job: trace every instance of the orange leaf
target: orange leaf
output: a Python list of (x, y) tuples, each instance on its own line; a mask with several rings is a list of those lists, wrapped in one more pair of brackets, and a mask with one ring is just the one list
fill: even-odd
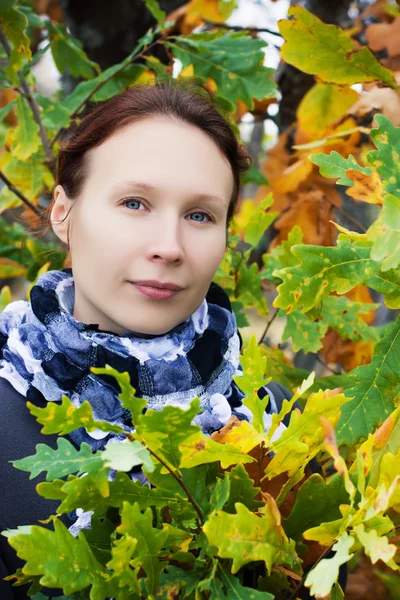
[(354, 199), (363, 201), (368, 203), (381, 205), (383, 198), (383, 188), (382, 181), (377, 172), (375, 171), (370, 175), (366, 175), (356, 170), (350, 169), (346, 171), (346, 175), (354, 182), (354, 186), (348, 187), (346, 190), (346, 194)]
[(348, 372), (360, 365), (370, 364), (374, 350), (374, 345), (370, 342), (358, 341), (360, 342), (354, 342), (350, 340), (342, 340), (337, 332), (328, 329), (328, 332), (323, 340), (323, 347), (321, 350), (321, 355), (326, 363), (331, 364), (339, 364)]

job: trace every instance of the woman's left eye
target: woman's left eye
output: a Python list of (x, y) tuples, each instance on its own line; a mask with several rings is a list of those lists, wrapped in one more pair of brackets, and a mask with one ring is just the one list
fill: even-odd
[(193, 215), (207, 218), (207, 221), (202, 218), (195, 218), (194, 221), (196, 222), (203, 223), (213, 221), (212, 217), (208, 213), (200, 211), (195, 211), (197, 212), (194, 212), (189, 215), (188, 216), (192, 217)]

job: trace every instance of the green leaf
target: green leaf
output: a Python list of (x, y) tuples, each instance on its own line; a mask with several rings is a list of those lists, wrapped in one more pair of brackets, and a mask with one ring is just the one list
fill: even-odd
[(19, 10), (26, 16), (27, 20), (28, 26), (40, 29), (42, 28), (44, 24), (43, 21), (35, 11), (29, 6), (20, 3), (18, 7)]
[(43, 427), (40, 433), (49, 434), (57, 433), (60, 435), (65, 435), (81, 427), (85, 427), (87, 431), (93, 431), (97, 429), (106, 432), (111, 432), (119, 434), (126, 434), (125, 430), (121, 427), (104, 421), (96, 421), (93, 416), (92, 407), (88, 401), (84, 401), (79, 408), (75, 407), (67, 396), (63, 394), (61, 404), (54, 402), (49, 402), (46, 407), (40, 408), (27, 401), (27, 406), (30, 412)]
[(319, 166), (321, 175), (328, 178), (338, 178), (337, 184), (349, 186), (353, 186), (354, 182), (346, 176), (346, 171), (352, 169), (367, 175), (372, 174), (372, 169), (368, 167), (363, 167), (358, 164), (356, 160), (351, 154), (346, 158), (345, 158), (336, 151), (333, 151), (329, 154), (319, 153), (310, 155), (309, 160), (313, 163)]
[(223, 479), (217, 479), (210, 500), (210, 505), (213, 510), (221, 510), (228, 500), (230, 495), (230, 475), (226, 472)]
[(319, 80), (328, 83), (332, 83), (352, 85), (352, 84), (373, 81), (382, 81), (395, 89), (396, 85), (392, 72), (388, 69), (384, 68), (371, 51), (366, 47), (356, 50), (349, 36), (342, 30), (336, 26), (323, 23), (320, 19), (301, 6), (296, 6), (289, 7), (288, 14), (289, 20), (281, 20), (278, 24), (281, 35), (286, 41), (281, 48), (281, 55), (282, 59), (306, 73), (317, 75)]
[(112, 548), (112, 555), (111, 559), (106, 565), (107, 568), (112, 569), (113, 573), (112, 578), (115, 578), (119, 588), (122, 588), (125, 594), (132, 593), (140, 594), (140, 584), (138, 580), (138, 576), (140, 569), (140, 565), (138, 560), (132, 560), (134, 554), (138, 554), (137, 550), (138, 540), (125, 533), (122, 537), (114, 541)]
[(296, 310), (287, 315), (287, 322), (282, 337), (282, 341), (286, 341), (290, 337), (292, 337), (292, 347), (295, 352), (302, 350), (306, 353), (311, 352), (317, 352), (322, 346), (322, 342), (321, 340), (325, 335), (329, 325), (323, 321), (312, 321), (298, 310)]
[(346, 297), (328, 296), (323, 302), (321, 313), (321, 317), (328, 326), (339, 333), (342, 339), (349, 339), (356, 342), (361, 340), (377, 342), (379, 339), (376, 329), (370, 326), (364, 321), (360, 315), (365, 314), (378, 308), (379, 304), (355, 302)]
[[(186, 518), (192, 514), (194, 509), (188, 506), (188, 500), (177, 494), (175, 490), (164, 489), (160, 487), (151, 488), (138, 482), (134, 482), (130, 477), (123, 472), (117, 472), (114, 481), (108, 481), (109, 468), (80, 477), (70, 476), (67, 481), (61, 480), (56, 480), (51, 483), (43, 482), (38, 484), (37, 490), (40, 495), (48, 499), (61, 500), (62, 502), (58, 509), (58, 514), (65, 514), (79, 507), (85, 510), (94, 510), (95, 515), (103, 516), (109, 507), (120, 508), (125, 500), (132, 504), (137, 502), (142, 510), (151, 506), (163, 508), (167, 506), (172, 510), (177, 510)], [(183, 492), (181, 488), (177, 491)]]
[(1, 124), (8, 115), (12, 108), (15, 106), (16, 100), (13, 100), (9, 102), (4, 106), (0, 109), (0, 122)]
[(388, 271), (375, 273), (372, 278), (365, 282), (367, 286), (384, 295), (384, 302), (387, 307), (391, 309), (396, 309), (400, 308), (400, 273), (399, 269), (392, 269)]
[(106, 584), (109, 577), (105, 568), (95, 558), (82, 532), (77, 539), (72, 535), (61, 521), (57, 519), (54, 522), (54, 531), (38, 526), (32, 526), (29, 533), (20, 533), (9, 538), (9, 543), (16, 551), (19, 557), (26, 561), (23, 572), (27, 575), (41, 575), (41, 585), (49, 587), (60, 587), (67, 594), (82, 590), (91, 586), (91, 599), (96, 600), (109, 596)]
[[(294, 245), (301, 244), (303, 237), (303, 233), (301, 227), (296, 224), (288, 234), (288, 239), (284, 241), (279, 245), (275, 247), (267, 253), (263, 255), (263, 260), (265, 269), (260, 275), (261, 279), (267, 279), (272, 280), (275, 278), (273, 274), (274, 270), (294, 266), (300, 261), (292, 254), (291, 250)], [(279, 284), (280, 280), (278, 277), (277, 281)]]
[(133, 442), (120, 442), (113, 444), (108, 444), (101, 456), (102, 459), (108, 467), (120, 471), (130, 471), (135, 465), (142, 465), (150, 472), (155, 469), (149, 451), (144, 447), (142, 443), (137, 440)]
[(0, 295), (0, 312), (4, 312), (3, 311), (6, 307), (12, 300), (12, 298), (11, 291), (9, 286), (6, 285), (1, 288)]
[(275, 276), (280, 277), (284, 282), (277, 287), (279, 294), (273, 304), (277, 307), (285, 309), (289, 313), (297, 309), (304, 313), (319, 304), (321, 300), (331, 292), (335, 291), (339, 294), (343, 294), (372, 277), (379, 270), (379, 264), (370, 258), (370, 248), (362, 245), (351, 244), (346, 236), (339, 236), (336, 247), (327, 247), (308, 245), (297, 245), (292, 247), (292, 253), (301, 261), (296, 267), (290, 267), (274, 272)]
[(264, 562), (270, 574), (273, 565), (294, 564), (295, 550), (294, 551), (295, 542), (288, 540), (284, 531), (279, 522), (279, 512), (276, 508), (272, 508), (269, 504), (265, 505), (265, 512), (262, 516), (258, 516), (247, 509), (242, 503), (235, 502), (236, 514), (228, 514), (222, 511), (214, 511), (209, 517), (203, 528), (210, 544), (218, 548), (218, 557), (232, 559), (232, 573), (234, 574), (245, 564), (259, 560)]
[(13, 153), (14, 157), (22, 161), (26, 160), (40, 148), (41, 142), (39, 135), (39, 127), (35, 121), (34, 121), (32, 113), (26, 101), (22, 95), (19, 95), (16, 100), (16, 108), (15, 110), (18, 121), (17, 127), (14, 130), (14, 134)]
[(212, 33), (198, 33), (183, 37), (175, 38), (174, 42), (165, 42), (165, 45), (171, 48), (173, 55), (181, 61), (184, 67), (193, 65), (195, 74), (205, 80), (209, 77), (215, 81), (219, 94), (226, 98), (231, 104), (231, 110), (235, 109), (237, 100), (244, 102), (249, 109), (254, 109), (253, 99), (261, 100), (270, 97), (274, 97), (276, 93), (276, 88), (271, 78), (273, 70), (263, 66), (264, 54), (261, 49), (266, 46), (266, 42), (261, 40), (252, 38), (244, 32), (238, 32), (226, 34), (222, 30)]
[(81, 77), (87, 79), (91, 78), (100, 71), (99, 66), (94, 62), (90, 60), (83, 49), (82, 43), (71, 35), (67, 30), (66, 25), (49, 21), (46, 22), (51, 44), (52, 55), (60, 74), (69, 71), (73, 77)]
[(224, 569), (220, 568), (218, 572), (220, 579), (225, 586), (226, 590), (226, 596), (227, 600), (274, 600), (274, 595), (261, 591), (242, 586), (237, 578), (232, 575)]
[(101, 453), (92, 453), (92, 449), (87, 443), (83, 442), (78, 450), (65, 438), (59, 438), (57, 441), (57, 449), (55, 450), (44, 444), (38, 444), (36, 447), (36, 454), (19, 460), (12, 461), (14, 466), (21, 470), (30, 472), (30, 480), (38, 475), (43, 471), (47, 471), (46, 481), (50, 481), (55, 479), (64, 477), (72, 473), (77, 473), (90, 472), (99, 468), (102, 466)]
[(253, 415), (252, 424), (255, 429), (260, 433), (264, 433), (264, 413), (269, 401), (268, 394), (262, 401), (256, 392), (271, 380), (264, 377), (266, 361), (257, 342), (255, 335), (252, 334), (240, 358), (240, 362), (243, 369), (243, 374), (234, 376), (234, 381), (247, 396), (243, 399), (243, 404), (250, 409)]
[(157, 22), (161, 29), (165, 29), (165, 19), (166, 15), (165, 11), (161, 9), (159, 4), (157, 0), (144, 0), (147, 7), (150, 12)]
[[(74, 113), (85, 105), (85, 100), (98, 88), (92, 97), (98, 100), (104, 100), (112, 97), (124, 89), (123, 86), (131, 84), (145, 69), (144, 65), (135, 64), (130, 68), (132, 61), (144, 46), (152, 42), (155, 32), (150, 31), (140, 39), (137, 45), (127, 57), (120, 63), (113, 65), (101, 73), (93, 79), (79, 83), (71, 94), (64, 100), (63, 105), (70, 114)], [(126, 78), (124, 72), (129, 66), (128, 74)], [(116, 83), (112, 82), (116, 77)]]
[(243, 185), (250, 183), (255, 183), (258, 185), (267, 185), (268, 181), (262, 172), (254, 166), (251, 166), (241, 177), (241, 181)]
[(244, 259), (239, 268), (237, 275), (236, 298), (241, 301), (244, 306), (249, 307), (256, 308), (259, 315), (264, 317), (268, 316), (268, 308), (261, 284), (261, 280), (258, 265), (254, 262), (248, 267)]
[(377, 149), (369, 152), (367, 156), (369, 163), (375, 167), (382, 178), (387, 192), (400, 197), (400, 181), (399, 166), (400, 144), (400, 128), (393, 125), (388, 118), (378, 113), (374, 118), (379, 127), (371, 129), (371, 138)]
[(160, 575), (166, 564), (159, 560), (158, 555), (165, 542), (168, 535), (167, 530), (159, 530), (152, 527), (152, 512), (149, 507), (143, 514), (138, 504), (136, 503), (132, 505), (125, 501), (121, 513), (121, 523), (117, 528), (118, 533), (123, 534), (127, 534), (138, 541), (137, 550), (136, 555), (147, 576), (145, 581), (148, 594), (155, 594), (160, 581)]
[[(289, 362), (283, 351), (277, 348), (273, 348), (263, 345), (261, 346), (264, 356), (267, 356), (266, 371), (272, 380), (282, 384), (290, 390), (297, 388), (308, 375), (308, 371), (294, 367)], [(313, 391), (318, 391), (318, 389)]]
[(201, 428), (190, 423), (199, 412), (200, 406), (199, 398), (195, 398), (186, 410), (176, 406), (166, 406), (160, 411), (148, 409), (145, 414), (141, 416), (137, 424), (134, 435), (150, 449), (170, 465), (173, 469), (180, 469), (182, 452), (179, 447), (182, 443), (187, 441), (191, 436), (200, 434)]
[(265, 231), (275, 219), (278, 213), (276, 212), (268, 212), (273, 203), (272, 193), (269, 193), (265, 199), (260, 202), (255, 209), (254, 213), (251, 216), (246, 227), (244, 241), (253, 246), (257, 246), (261, 238)]
[(235, 513), (235, 503), (239, 502), (252, 511), (257, 511), (264, 503), (254, 499), (259, 493), (261, 488), (257, 487), (254, 487), (254, 481), (249, 476), (242, 464), (238, 464), (229, 472), (230, 480), (230, 489), (229, 498), (224, 507), (224, 512), (231, 513)]
[(325, 335), (329, 327), (338, 332), (342, 339), (351, 339), (352, 341), (369, 340), (375, 343), (380, 339), (374, 327), (367, 325), (360, 315), (377, 309), (379, 305), (375, 304), (355, 302), (346, 297), (329, 296), (323, 300), (320, 310), (310, 312), (305, 315), (298, 310), (290, 312), (287, 316), (287, 322), (281, 339), (285, 341), (291, 336), (293, 351), (316, 352), (322, 347), (322, 339)]
[[(20, 54), (24, 54), (27, 60), (31, 60), (30, 40), (24, 31), (28, 25), (28, 21), (23, 11), (19, 10), (20, 7), (16, 5), (16, 2), (3, 1), (0, 5), (0, 22), (5, 35), (11, 43), (17, 55)], [(18, 63), (17, 67), (21, 67), (21, 63)], [(11, 58), (13, 59), (13, 54)]]
[(65, 128), (68, 127), (70, 119), (69, 113), (65, 107), (59, 102), (38, 94), (34, 94), (35, 98), (42, 109), (41, 118), (43, 125), (51, 129)]
[(342, 414), (337, 427), (337, 438), (338, 444), (353, 445), (373, 432), (392, 412), (399, 399), (400, 389), (400, 382), (397, 375), (400, 351), (400, 317), (390, 327), (385, 335), (376, 345), (371, 364), (359, 366), (350, 373), (354, 386), (346, 390), (346, 396), (351, 399), (342, 409)]
[(133, 85), (134, 83), (146, 69), (144, 65), (140, 64), (128, 64), (123, 70), (119, 70), (119, 65), (112, 66), (101, 74), (102, 75), (95, 79), (99, 82), (109, 76), (114, 71), (115, 75), (103, 85), (99, 89), (92, 97), (93, 101), (97, 102), (104, 101), (122, 92), (128, 87)]
[(305, 581), (305, 586), (310, 588), (311, 595), (321, 598), (328, 596), (333, 586), (337, 580), (340, 566), (348, 562), (353, 555), (348, 553), (355, 540), (345, 532), (341, 536), (332, 549), (337, 552), (331, 559), (324, 558), (309, 572)]
[(373, 242), (371, 250), (371, 258), (376, 261), (381, 263), (381, 270), (385, 272), (391, 269), (396, 269), (400, 262), (400, 200), (391, 194), (387, 194), (383, 199), (383, 207), (377, 220), (371, 225), (366, 234), (368, 239)]
[(301, 542), (303, 532), (322, 523), (338, 519), (342, 516), (338, 505), (348, 503), (349, 497), (344, 486), (343, 479), (339, 474), (335, 474), (327, 483), (320, 474), (314, 473), (306, 480), (297, 492), (295, 503), (289, 516), (282, 521), (283, 526), (288, 537)]
[(121, 402), (121, 406), (126, 409), (131, 413), (133, 427), (137, 427), (139, 420), (142, 415), (148, 401), (135, 396), (135, 390), (131, 384), (129, 372), (122, 372), (122, 373), (108, 365), (104, 367), (91, 367), (92, 372), (97, 375), (101, 375), (112, 376), (118, 383), (121, 389), (121, 393), (117, 395)]
[[(53, 179), (51, 173), (43, 163), (43, 157), (39, 151), (30, 156), (29, 160), (22, 161), (11, 155), (7, 155), (2, 170), (11, 183), (33, 203), (37, 205), (37, 199), (44, 187), (51, 187), (53, 183)], [(5, 185), (0, 192), (0, 212), (6, 209), (8, 202), (11, 206), (16, 206), (21, 204), (21, 200), (10, 190)], [(27, 240), (27, 234), (19, 236)], [(21, 251), (26, 245), (20, 245)], [(41, 260), (44, 260), (42, 255)]]
[(23, 277), (26, 273), (26, 268), (22, 265), (6, 258), (0, 258), (0, 278), (5, 279), (19, 277)]

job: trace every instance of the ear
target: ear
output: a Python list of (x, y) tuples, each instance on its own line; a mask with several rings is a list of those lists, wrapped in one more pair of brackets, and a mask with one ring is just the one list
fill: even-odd
[(53, 231), (61, 241), (68, 245), (68, 234), (69, 212), (73, 204), (73, 201), (69, 199), (61, 185), (57, 185), (54, 192), (54, 202), (50, 217)]

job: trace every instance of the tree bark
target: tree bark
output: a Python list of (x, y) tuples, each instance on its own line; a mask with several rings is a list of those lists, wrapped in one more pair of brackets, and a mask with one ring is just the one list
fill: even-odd
[[(115, 0), (111, 3), (107, 0), (61, 0), (65, 16), (65, 21), (74, 36), (81, 40), (90, 59), (98, 63), (103, 70), (123, 60), (132, 50), (140, 39), (156, 22), (142, 0)], [(160, 6), (167, 14), (186, 3), (185, 0), (160, 0)], [(163, 62), (167, 63), (167, 56), (163, 46), (156, 46), (153, 54)]]

